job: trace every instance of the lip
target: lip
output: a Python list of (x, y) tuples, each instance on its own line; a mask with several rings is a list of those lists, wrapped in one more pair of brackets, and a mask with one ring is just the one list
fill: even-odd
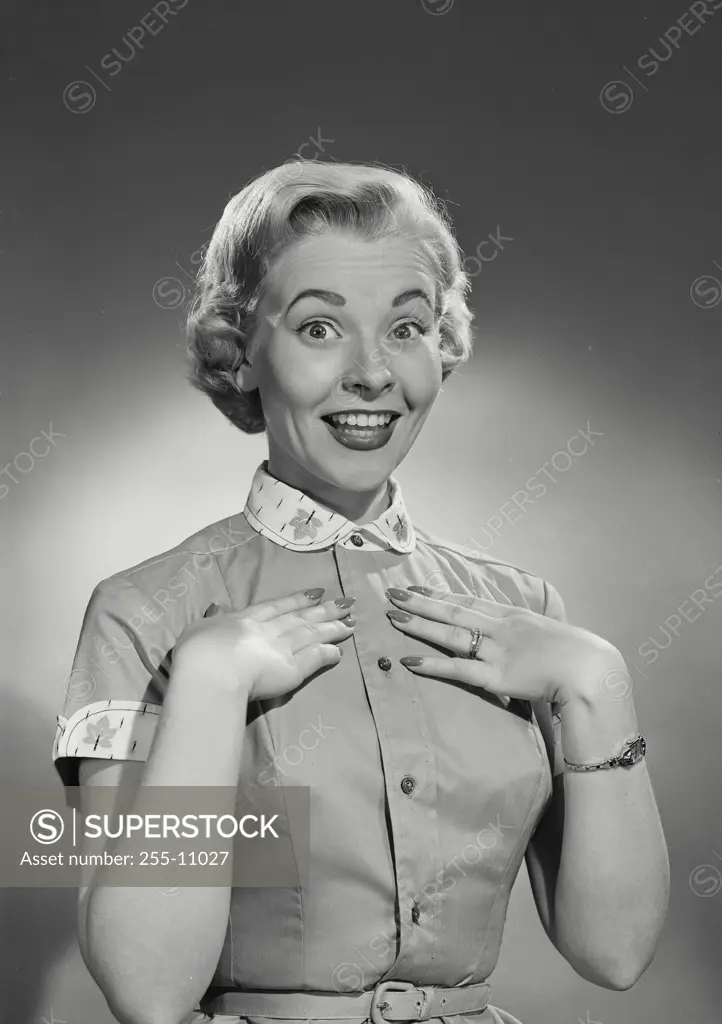
[[(359, 437), (356, 428), (343, 425), (336, 427), (323, 418), (322, 421), (333, 438), (344, 447), (355, 450), (372, 450), (382, 447), (388, 443), (402, 414), (397, 414), (386, 427), (368, 428), (373, 430), (372, 434), (366, 437)], [(364, 410), (370, 413), (375, 410)], [(380, 412), (393, 410), (377, 410)]]

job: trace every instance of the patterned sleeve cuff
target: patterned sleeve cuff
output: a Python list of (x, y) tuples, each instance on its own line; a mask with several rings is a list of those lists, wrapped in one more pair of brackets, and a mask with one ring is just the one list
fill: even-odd
[(52, 758), (65, 782), (66, 775), (57, 762), (64, 758), (92, 757), (123, 760), (147, 760), (162, 706), (139, 701), (117, 699), (93, 702), (79, 709), (69, 718), (58, 714)]

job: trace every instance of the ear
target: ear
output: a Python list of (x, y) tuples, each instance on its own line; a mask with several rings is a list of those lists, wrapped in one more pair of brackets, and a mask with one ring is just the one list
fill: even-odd
[[(235, 375), (236, 382), (242, 391), (247, 392), (255, 390), (258, 386), (258, 369), (253, 362), (253, 346), (249, 345), (246, 349), (242, 362)], [(252, 358), (249, 360), (249, 353)]]

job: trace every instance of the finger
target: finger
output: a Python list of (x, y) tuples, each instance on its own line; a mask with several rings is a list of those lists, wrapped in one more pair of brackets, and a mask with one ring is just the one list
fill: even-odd
[(287, 613), (279, 617), (275, 625), (280, 634), (299, 627), (303, 622), (315, 623), (344, 618), (351, 614), (355, 598), (337, 598), (309, 608)]
[(305, 679), (322, 668), (339, 663), (343, 653), (341, 648), (334, 644), (316, 643), (302, 649), (295, 656), (301, 677)]
[(518, 610), (517, 606), (510, 604), (503, 604), (497, 601), (491, 599), (479, 597), (474, 597), (473, 602), (473, 607), (476, 611), (498, 619), (503, 618), (511, 612)]
[(486, 635), (497, 638), (499, 623), (498, 618), (476, 609), (474, 602), (479, 600), (472, 595), (454, 595), (455, 601), (437, 599), (424, 596), (416, 592), (395, 588), (391, 588), (386, 592), (389, 599), (399, 610), (439, 622), (465, 627), (470, 630), (478, 627)]
[(462, 682), (485, 689), (495, 694), (502, 695), (501, 684), (501, 672), (493, 665), (461, 658), (445, 658), (437, 656), (425, 656), (421, 658), (409, 657), (401, 658), (401, 663), (414, 674), (429, 676)]
[(405, 589), (423, 596), (435, 598), (439, 600), (453, 600), (463, 604), (463, 599), (474, 600), (474, 595), (457, 593), (446, 587), (431, 588), (418, 585), (410, 585)]
[(259, 603), (244, 612), (245, 617), (258, 621), (267, 621), (286, 613), (308, 608), (315, 606), (325, 593), (325, 588), (315, 588), (297, 592), (287, 596)]
[(294, 653), (312, 645), (320, 643), (325, 644), (341, 642), (354, 634), (354, 627), (340, 620), (331, 621), (315, 624), (302, 622), (298, 628), (289, 632), (286, 636), (286, 641)]
[[(412, 615), (406, 620), (396, 618), (397, 611), (387, 613), (390, 621), (398, 630), (446, 648), (460, 657), (468, 657), (472, 636), (471, 629), (459, 625), (442, 623)], [(502, 649), (500, 644), (482, 630), (482, 637), (477, 649), (474, 660), (496, 663), (501, 660)]]
[(427, 597), (434, 597), (447, 603), (456, 603), (489, 615), (496, 618), (504, 617), (516, 606), (504, 604), (496, 601), (467, 594), (457, 594), (451, 591), (439, 594), (425, 587), (411, 585), (407, 589)]

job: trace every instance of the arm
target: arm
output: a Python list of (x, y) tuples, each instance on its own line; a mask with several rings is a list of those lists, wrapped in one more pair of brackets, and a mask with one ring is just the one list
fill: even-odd
[[(527, 864), (534, 897), (545, 930), (560, 953), (583, 978), (610, 989), (627, 989), (637, 981), (652, 959), (666, 913), (669, 887), (669, 865), (664, 835), (644, 758), (631, 768), (615, 768), (589, 773), (565, 771), (555, 776), (552, 798), (527, 850)], [(599, 682), (606, 672), (627, 673), (618, 651), (595, 679), (583, 681), (562, 709), (560, 742), (563, 756), (573, 763), (593, 763), (610, 757), (639, 732), (631, 691), (622, 700), (610, 699)], [(549, 716), (543, 726), (548, 747), (553, 748)]]
[[(89, 970), (121, 1024), (176, 1024), (199, 1003), (217, 967), (226, 931), (230, 902), (230, 887), (185, 887), (170, 899), (151, 887), (94, 887), (92, 883), (80, 889), (78, 930), (81, 952)], [(81, 784), (96, 786), (138, 781), (132, 809), (137, 811), (144, 787), (172, 785), (235, 787), (238, 782), (246, 721), (247, 690), (219, 672), (204, 671), (202, 680), (190, 665), (176, 663), (148, 761), (101, 763), (85, 759), (81, 766)]]
[[(669, 871), (665, 841), (644, 760), (630, 768), (613, 768), (591, 773), (562, 773), (555, 782), (554, 795), (528, 846), (527, 859), (532, 887), (543, 925), (557, 948), (583, 978), (613, 989), (627, 989), (637, 980), (651, 960), (664, 919), (668, 899)], [(570, 762), (591, 763), (606, 760), (637, 734), (637, 721), (631, 693), (619, 695), (619, 681), (630, 682), (621, 653), (603, 638), (566, 623), (563, 604), (554, 587), (544, 584), (543, 613), (479, 597), (450, 593), (437, 600), (425, 588), (410, 587), (403, 602), (389, 590), (389, 599), (406, 611), (408, 621), (391, 620), (396, 628), (427, 639), (452, 651), (457, 657), (427, 656), (401, 660), (414, 673), (466, 682), (495, 694), (530, 701), (538, 706), (548, 748), (553, 754), (549, 705), (555, 702), (562, 706), (560, 734), (556, 760), (563, 754)], [(468, 658), (470, 629), (479, 629), (484, 638), (480, 652)]]
[[(175, 645), (169, 685), (147, 762), (99, 766), (90, 763), (82, 770), (87, 785), (118, 784), (122, 775), (138, 782), (130, 811), (142, 813), (144, 789), (160, 786), (206, 786), (227, 788), (231, 814), (238, 784), (249, 700), (273, 699), (295, 690), (306, 678), (339, 662), (338, 642), (353, 635), (353, 627), (341, 621), (349, 612), (330, 600), (319, 606), (322, 588), (297, 593), (223, 615), (214, 604), (205, 617), (188, 625)], [(121, 1024), (177, 1024), (191, 1012), (207, 989), (217, 968), (227, 929), (231, 886), (185, 887), (171, 899), (149, 886), (137, 888), (102, 886), (102, 868), (99, 881), (82, 879), (79, 913), (79, 939), (86, 964)], [(232, 850), (232, 841), (216, 837), (217, 848)], [(127, 843), (115, 845), (114, 853), (122, 854)], [(85, 792), (83, 810), (94, 794)]]

